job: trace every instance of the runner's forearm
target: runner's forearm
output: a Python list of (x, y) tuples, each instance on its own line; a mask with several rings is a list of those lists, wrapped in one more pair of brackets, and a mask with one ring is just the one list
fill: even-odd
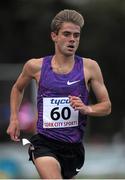
[[(110, 101), (105, 101), (107, 102), (98, 103), (94, 105), (87, 106), (85, 113), (86, 114), (90, 116), (104, 116), (110, 114), (111, 110), (111, 105)], [(83, 113), (82, 109), (81, 112), (82, 113)]]
[(18, 112), (20, 107), (20, 103), (21, 104), (24, 92), (24, 90), (20, 91), (22, 90), (20, 90), (14, 85), (11, 92), (10, 101), (10, 106), (11, 116), (11, 120), (18, 119), (17, 116), (18, 116)]

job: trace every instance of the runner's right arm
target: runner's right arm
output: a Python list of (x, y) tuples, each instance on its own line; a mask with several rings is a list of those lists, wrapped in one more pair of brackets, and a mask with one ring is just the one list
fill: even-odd
[(20, 105), (22, 101), (23, 96), (25, 87), (27, 86), (33, 77), (33, 65), (32, 61), (34, 60), (29, 60), (24, 66), (22, 71), (20, 75), (17, 80), (13, 86), (11, 91), (10, 102), (10, 122), (7, 130), (7, 134), (9, 134), (11, 139), (14, 141), (20, 141), (19, 137), (20, 135), (20, 129), (19, 125), (18, 114), (20, 106)]

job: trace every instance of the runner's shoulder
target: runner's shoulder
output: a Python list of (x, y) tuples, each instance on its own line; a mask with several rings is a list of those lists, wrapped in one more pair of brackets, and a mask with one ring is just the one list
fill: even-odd
[(40, 70), (42, 66), (43, 58), (34, 58), (30, 59), (26, 62), (24, 66), (24, 70), (30, 72), (35, 73), (39, 71), (40, 71)]
[(97, 61), (93, 59), (89, 58), (83, 58), (84, 66), (90, 68), (94, 68), (95, 66), (95, 69), (98, 65)]

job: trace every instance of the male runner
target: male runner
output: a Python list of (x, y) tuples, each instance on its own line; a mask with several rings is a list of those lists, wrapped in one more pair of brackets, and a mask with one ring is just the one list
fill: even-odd
[[(80, 170), (84, 162), (84, 149), (82, 141), (87, 120), (87, 116), (103, 116), (108, 115), (111, 111), (111, 104), (107, 90), (105, 86), (100, 68), (96, 61), (78, 56), (75, 54), (79, 45), (81, 28), (83, 27), (84, 23), (83, 16), (74, 10), (62, 10), (53, 18), (51, 25), (51, 36), (55, 46), (55, 51), (54, 55), (36, 59), (32, 59), (26, 62), (19, 77), (12, 88), (10, 102), (11, 111), (10, 122), (7, 132), (13, 141), (19, 141), (20, 130), (19, 126), (18, 115), (19, 109), (25, 88), (32, 79), (35, 79), (38, 87), (37, 104), (38, 111), (37, 132), (31, 139), (32, 144), (29, 149), (30, 160), (32, 160), (36, 167), (41, 178), (52, 179), (73, 178)], [(88, 104), (89, 89), (92, 89), (97, 99), (97, 103), (92, 105)]]

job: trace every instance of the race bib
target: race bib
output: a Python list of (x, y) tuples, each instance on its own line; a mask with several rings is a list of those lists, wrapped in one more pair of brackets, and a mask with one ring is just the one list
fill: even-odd
[(78, 126), (78, 111), (76, 111), (70, 106), (69, 99), (68, 97), (63, 97), (50, 98), (44, 97), (43, 100), (43, 128), (60, 128), (71, 127)]

